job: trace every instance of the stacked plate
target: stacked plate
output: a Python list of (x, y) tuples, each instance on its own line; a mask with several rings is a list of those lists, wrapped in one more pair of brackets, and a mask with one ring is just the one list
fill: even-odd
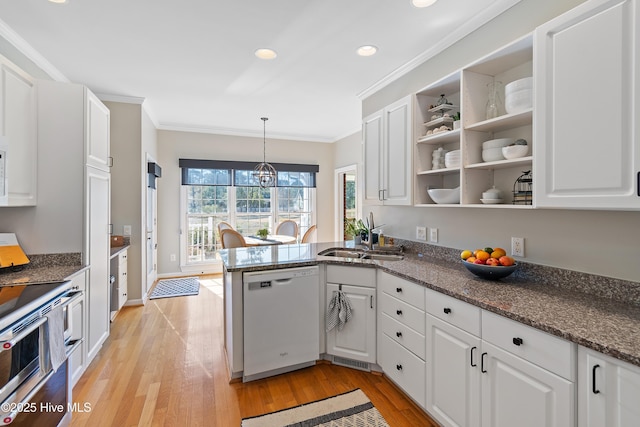
[(446, 168), (459, 168), (460, 166), (460, 150), (452, 150), (454, 151), (450, 151), (445, 154), (445, 158), (444, 160)]
[(483, 161), (488, 162), (501, 160), (505, 159), (502, 152), (502, 148), (511, 144), (516, 140), (512, 138), (500, 138), (487, 141), (482, 144), (482, 157)]
[(505, 111), (510, 114), (514, 113), (518, 113), (532, 108), (533, 85), (533, 81), (532, 77), (529, 77), (517, 80), (510, 83), (505, 86)]

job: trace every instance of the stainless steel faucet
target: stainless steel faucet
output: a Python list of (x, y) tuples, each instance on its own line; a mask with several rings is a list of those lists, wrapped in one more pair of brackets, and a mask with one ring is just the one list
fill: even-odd
[(368, 239), (365, 241), (361, 241), (364, 246), (370, 250), (373, 249), (373, 231), (374, 227), (373, 212), (370, 212), (369, 215), (369, 225), (368, 223), (369, 228)]

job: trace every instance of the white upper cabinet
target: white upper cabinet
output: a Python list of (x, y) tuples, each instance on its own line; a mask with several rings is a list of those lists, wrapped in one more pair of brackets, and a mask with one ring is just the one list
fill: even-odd
[(363, 122), (364, 153), (365, 169), (365, 203), (372, 203), (392, 205), (412, 205), (412, 110), (413, 96), (410, 95), (365, 118)]
[(87, 153), (86, 164), (108, 172), (111, 165), (109, 136), (110, 134), (110, 111), (92, 92), (85, 88), (86, 116), (87, 124), (86, 129), (87, 135), (86, 134)]
[(0, 206), (32, 206), (36, 204), (37, 177), (36, 99), (34, 82), (28, 75), (0, 55)]
[(590, 0), (536, 29), (535, 34), (536, 64), (535, 130), (536, 138), (535, 149), (534, 187), (536, 206), (541, 207), (592, 209), (640, 209), (640, 137), (638, 131), (640, 100), (639, 20), (640, 10), (637, 0)]

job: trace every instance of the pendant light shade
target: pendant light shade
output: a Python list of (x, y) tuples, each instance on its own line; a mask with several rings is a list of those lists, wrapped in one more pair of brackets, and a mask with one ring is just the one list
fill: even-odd
[(267, 188), (275, 186), (277, 177), (277, 173), (274, 167), (270, 164), (266, 162), (266, 122), (269, 118), (263, 117), (260, 119), (263, 120), (263, 162), (258, 164), (254, 169), (253, 175), (258, 181), (260, 188)]

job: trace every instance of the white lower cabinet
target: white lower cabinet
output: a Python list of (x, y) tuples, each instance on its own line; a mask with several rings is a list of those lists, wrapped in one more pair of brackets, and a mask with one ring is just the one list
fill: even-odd
[(598, 427), (602, 426), (613, 427), (634, 427), (640, 425), (640, 367), (622, 361), (583, 347), (578, 347), (578, 426), (583, 427)]
[[(86, 332), (87, 324), (85, 298), (86, 294), (68, 307), (67, 320), (69, 322), (70, 334), (70, 340), (81, 340), (79, 346), (73, 351), (69, 357), (69, 369), (72, 387), (75, 385), (85, 371), (87, 366), (86, 341)], [(86, 273), (83, 271), (70, 279), (75, 287), (86, 293)]]

